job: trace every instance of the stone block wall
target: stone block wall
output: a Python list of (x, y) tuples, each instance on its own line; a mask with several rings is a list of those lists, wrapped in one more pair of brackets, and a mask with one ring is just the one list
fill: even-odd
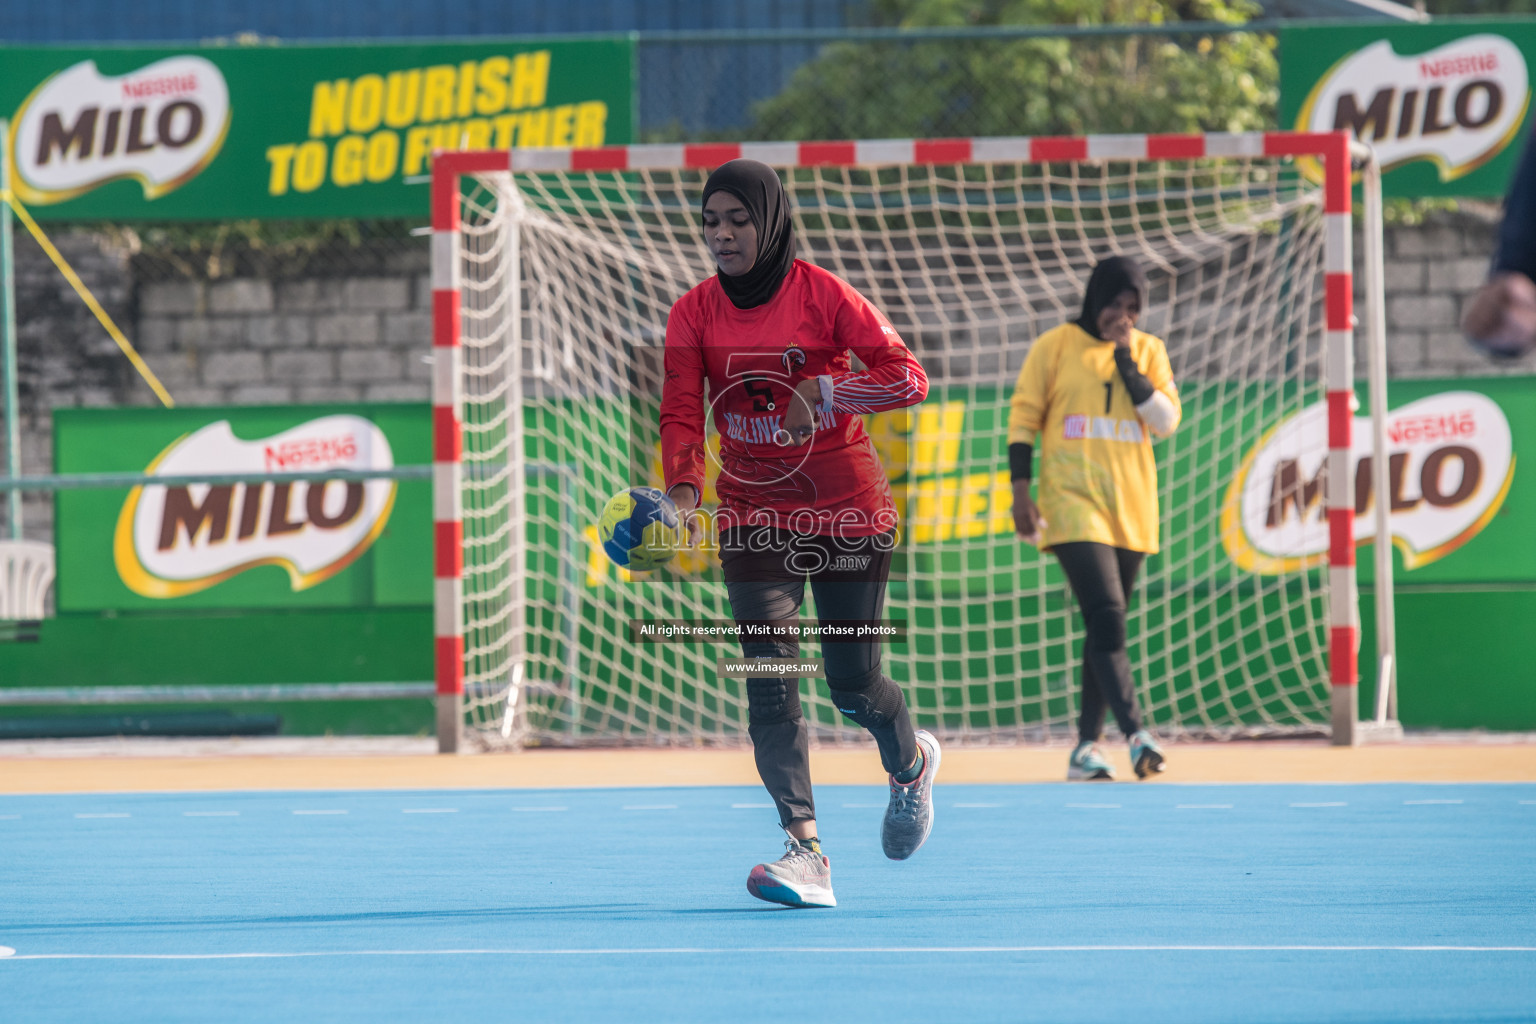
[[(1536, 355), (1509, 362), (1493, 362), (1468, 344), (1458, 328), (1465, 303), (1487, 278), (1497, 227), (1496, 217), (1490, 212), (1439, 213), (1419, 226), (1389, 226), (1385, 233), (1383, 271), (1388, 364), (1390, 378), (1480, 376), (1536, 373)], [(1360, 242), (1356, 237), (1357, 313), (1364, 320)], [(1363, 334), (1357, 335), (1356, 360), (1359, 377), (1365, 377), (1367, 352)]]
[[(430, 378), (430, 284), (425, 275), (284, 282), (253, 280), (160, 282), (139, 288), (138, 345), (145, 360), (180, 404), (193, 405), (425, 400)], [(135, 383), (128, 401), (137, 404), (151, 398), (147, 384)]]
[[(20, 470), (24, 476), (52, 473), (51, 409), (61, 407), (108, 407), (127, 403), (138, 374), (75, 291), (29, 235), (18, 229), (15, 235), (15, 278), (20, 445)], [(62, 231), (50, 238), (89, 288), (108, 315), (132, 338), (136, 296), (130, 268), (130, 252), (97, 235)], [(31, 491), (23, 493), (22, 514), (25, 537), (52, 542), (53, 505), (51, 493)], [(0, 499), (0, 535), (9, 536), (8, 503)]]

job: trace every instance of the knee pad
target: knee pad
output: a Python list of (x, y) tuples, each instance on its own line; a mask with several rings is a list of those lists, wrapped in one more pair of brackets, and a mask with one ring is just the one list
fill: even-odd
[(1097, 610), (1085, 618), (1087, 636), (1086, 645), (1089, 649), (1106, 652), (1118, 651), (1126, 646), (1126, 633), (1125, 608), (1117, 606), (1109, 606)]
[(829, 690), (834, 706), (850, 720), (866, 729), (880, 728), (891, 723), (901, 711), (905, 703), (902, 691), (895, 683), (877, 672), (876, 682), (859, 690), (851, 690), (834, 687)]
[(796, 721), (802, 717), (798, 679), (750, 678), (746, 681), (750, 725), (770, 725)]
[[(798, 720), (802, 715), (799, 697), (799, 678), (765, 677), (746, 679), (750, 724), (774, 724)], [(741, 645), (744, 658), (790, 659), (798, 656), (798, 642), (791, 639), (775, 638), (771, 639), (745, 639)]]

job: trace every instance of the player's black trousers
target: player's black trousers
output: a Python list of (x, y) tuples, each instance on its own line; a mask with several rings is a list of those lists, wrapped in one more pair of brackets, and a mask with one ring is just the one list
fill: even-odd
[(1112, 712), (1121, 731), (1127, 737), (1142, 727), (1135, 699), (1135, 689), (1126, 648), (1126, 614), (1136, 575), (1146, 555), (1096, 542), (1069, 542), (1052, 546), (1078, 602), (1086, 625), (1081, 676), (1081, 703), (1078, 727), (1080, 742), (1097, 742), (1103, 729), (1106, 707)]
[[(734, 619), (740, 624), (797, 624), (808, 579), (820, 624), (874, 622), (882, 616), (894, 534), (857, 538), (809, 536), (762, 526), (733, 528), (722, 533), (720, 555)], [(749, 708), (749, 732), (760, 777), (776, 805), (782, 825), (816, 817), (809, 769), (808, 732), (799, 700), (799, 678), (766, 677), (746, 680)], [(832, 701), (847, 717), (873, 734), (886, 772), (902, 772), (915, 761), (918, 749), (902, 689), (882, 673), (879, 641), (821, 642), (821, 651)], [(744, 658), (798, 658), (799, 638), (779, 633), (766, 638), (741, 640)]]

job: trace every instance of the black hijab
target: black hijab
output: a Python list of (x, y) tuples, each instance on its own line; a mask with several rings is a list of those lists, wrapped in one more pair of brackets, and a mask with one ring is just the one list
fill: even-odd
[(1142, 310), (1146, 308), (1148, 288), (1146, 275), (1134, 258), (1114, 255), (1099, 262), (1091, 272), (1085, 291), (1082, 312), (1076, 323), (1095, 339), (1104, 340), (1098, 333), (1098, 316), (1126, 290), (1135, 290)]
[(757, 231), (758, 251), (754, 265), (744, 274), (733, 277), (717, 271), (717, 277), (726, 295), (737, 308), (748, 309), (763, 305), (772, 299), (792, 267), (795, 256), (795, 243), (787, 196), (777, 173), (765, 164), (749, 159), (736, 159), (721, 165), (709, 177), (704, 188), (701, 206), (717, 191), (727, 191), (742, 201)]

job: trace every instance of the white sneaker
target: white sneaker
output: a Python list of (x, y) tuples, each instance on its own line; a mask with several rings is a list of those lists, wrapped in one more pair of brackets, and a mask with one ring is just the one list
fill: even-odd
[(757, 865), (750, 871), (747, 883), (748, 892), (756, 898), (793, 907), (836, 907), (831, 884), (829, 859), (822, 854), (818, 844), (806, 845), (795, 839), (788, 839), (784, 856), (776, 861)]

